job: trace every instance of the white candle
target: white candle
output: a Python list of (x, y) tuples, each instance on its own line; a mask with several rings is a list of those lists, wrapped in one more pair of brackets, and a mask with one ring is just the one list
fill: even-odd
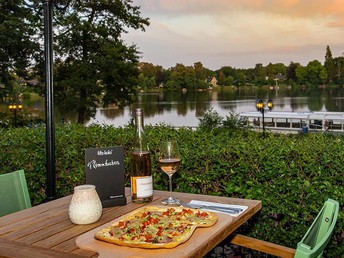
[(95, 222), (99, 220), (102, 214), (102, 205), (99, 197), (97, 193), (94, 185), (81, 185), (74, 188), (74, 193), (71, 202), (69, 206), (69, 217), (71, 221), (75, 224), (90, 224)]

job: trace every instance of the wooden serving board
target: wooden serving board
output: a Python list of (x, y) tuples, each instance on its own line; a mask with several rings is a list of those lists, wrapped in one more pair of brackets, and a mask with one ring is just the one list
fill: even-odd
[(76, 240), (76, 245), (82, 249), (93, 251), (99, 254), (99, 258), (115, 257), (118, 258), (134, 257), (138, 258), (151, 257), (157, 258), (178, 257), (185, 257), (200, 256), (198, 254), (206, 247), (214, 243), (221, 234), (222, 229), (230, 226), (233, 218), (229, 215), (220, 213), (216, 213), (218, 220), (216, 224), (211, 227), (203, 228), (196, 228), (193, 234), (188, 241), (174, 248), (168, 249), (149, 249), (126, 247), (104, 242), (93, 238), (96, 232), (121, 219), (127, 216), (127, 214), (81, 235)]

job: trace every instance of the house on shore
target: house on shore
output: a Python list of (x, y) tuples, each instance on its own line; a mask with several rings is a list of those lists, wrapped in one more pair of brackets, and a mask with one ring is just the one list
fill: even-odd
[(207, 78), (206, 81), (210, 86), (211, 87), (217, 87), (217, 83), (218, 81), (216, 77), (215, 76), (211, 76)]

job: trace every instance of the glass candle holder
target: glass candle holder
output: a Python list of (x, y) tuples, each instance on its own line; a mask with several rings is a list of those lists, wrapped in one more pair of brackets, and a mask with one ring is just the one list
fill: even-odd
[(95, 222), (99, 220), (102, 214), (102, 205), (99, 197), (97, 193), (94, 185), (81, 185), (75, 187), (73, 195), (69, 207), (69, 217), (72, 223), (77, 224), (90, 224)]

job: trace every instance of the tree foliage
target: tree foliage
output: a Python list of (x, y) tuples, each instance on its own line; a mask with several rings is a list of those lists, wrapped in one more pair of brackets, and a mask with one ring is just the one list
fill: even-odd
[[(66, 8), (58, 8), (54, 6), (53, 18), (54, 48), (55, 59), (54, 76), (55, 82), (54, 86), (56, 103), (63, 112), (78, 111), (78, 122), (83, 123), (88, 117), (93, 115), (97, 106), (101, 103), (106, 107), (111, 104), (119, 106), (125, 105), (131, 102), (137, 85), (137, 68), (139, 53), (135, 45), (127, 45), (121, 37), (131, 29), (137, 29), (144, 30), (149, 24), (149, 18), (141, 18), (140, 7), (134, 6), (132, 0), (88, 0), (84, 1), (72, 0)], [(43, 42), (42, 38), (43, 4), (39, 3), (35, 6), (26, 6), (23, 1), (16, 0), (12, 1), (2, 0), (0, 4), (0, 69), (1, 93), (13, 92), (14, 85), (23, 77), (27, 84), (34, 74), (36, 85), (43, 85), (44, 66), (43, 61)], [(38, 90), (43, 93), (43, 86)]]
[(332, 53), (329, 46), (327, 46), (326, 49), (325, 59), (324, 66), (325, 70), (326, 68), (327, 76), (327, 82), (332, 82), (335, 76), (335, 66), (334, 61), (332, 55)]
[(327, 73), (326, 70), (319, 61), (316, 60), (312, 60), (314, 61), (309, 62), (306, 67), (304, 67), (300, 66), (296, 68), (296, 76), (299, 81), (303, 84), (307, 84), (307, 85), (315, 87), (315, 86), (320, 85), (325, 83), (327, 77)]
[[(337, 84), (342, 84), (344, 81), (344, 57), (337, 57), (333, 58), (329, 46), (327, 46), (326, 51), (325, 64), (323, 66), (319, 60), (313, 60), (304, 66), (299, 63), (292, 62), (287, 66), (282, 63), (270, 63), (265, 66), (260, 63), (256, 64), (254, 68), (242, 69), (229, 66), (224, 66), (214, 72), (203, 66), (201, 62), (194, 63), (194, 66), (186, 66), (180, 63), (173, 67), (166, 69), (150, 63), (140, 63), (140, 69), (141, 73), (139, 77), (141, 89), (146, 89), (150, 90), (155, 89), (160, 85), (164, 85), (164, 89), (177, 90), (182, 88), (191, 89), (204, 89), (209, 87), (209, 83), (204, 83), (214, 75), (217, 79), (217, 84), (221, 86), (237, 86), (254, 85), (258, 86), (282, 84), (288, 84), (293, 85), (298, 84), (310, 87), (317, 87), (328, 83)], [(156, 79), (158, 76), (162, 79), (158, 83)]]
[(29, 73), (33, 60), (38, 58), (39, 48), (39, 44), (34, 38), (37, 33), (37, 21), (33, 15), (32, 11), (24, 6), (20, 0), (2, 0), (0, 3), (0, 89), (1, 87), (0, 97), (13, 92), (19, 78), (27, 78)]
[(155, 88), (163, 83), (164, 79), (164, 74), (162, 66), (156, 66), (150, 63), (142, 62), (139, 65), (138, 88), (141, 90), (150, 90)]
[(337, 57), (333, 59), (334, 64), (335, 68), (335, 72), (334, 81), (335, 84), (344, 84), (344, 56), (340, 56), (342, 57)]
[(127, 32), (128, 28), (144, 30), (144, 26), (149, 25), (148, 19), (140, 17), (139, 7), (133, 6), (131, 1), (121, 1), (93, 0), (91, 1), (73, 1), (67, 9), (57, 13), (56, 17), (58, 26), (58, 32), (56, 36), (58, 59), (56, 67), (57, 71), (56, 84), (57, 100), (62, 110), (69, 111), (78, 110), (78, 123), (84, 123), (85, 119), (95, 114), (95, 110), (101, 100), (104, 107), (113, 104), (120, 106), (130, 103), (135, 92), (138, 74), (137, 67), (139, 55), (135, 45), (127, 46), (121, 38), (122, 34)]

